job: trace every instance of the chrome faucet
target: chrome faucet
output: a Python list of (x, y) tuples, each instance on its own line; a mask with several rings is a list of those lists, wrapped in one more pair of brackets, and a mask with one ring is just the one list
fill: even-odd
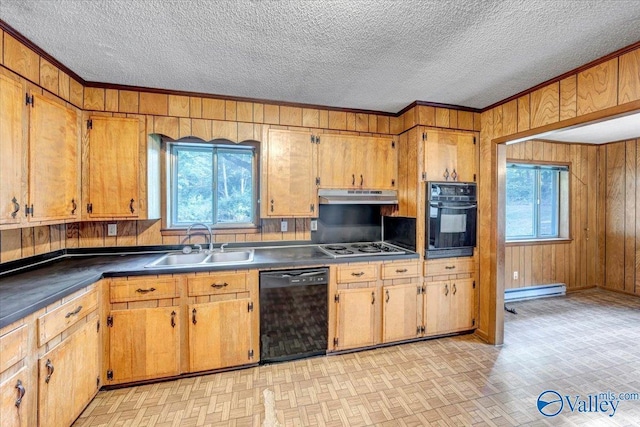
[(225, 247), (228, 245), (228, 241), (227, 243), (222, 243), (220, 247), (220, 252), (224, 252)]
[(191, 231), (194, 227), (198, 227), (205, 228), (208, 232), (209, 236), (208, 237), (208, 252), (212, 252), (213, 250), (213, 235), (211, 227), (203, 223), (194, 223), (189, 226), (187, 230), (187, 234), (185, 238), (185, 240), (191, 236)]

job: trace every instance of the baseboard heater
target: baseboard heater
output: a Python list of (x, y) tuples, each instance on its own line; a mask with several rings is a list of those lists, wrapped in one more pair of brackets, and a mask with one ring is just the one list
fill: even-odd
[(555, 284), (517, 288), (505, 290), (505, 294), (504, 299), (505, 303), (510, 302), (538, 298), (558, 296), (562, 296), (566, 294), (566, 285), (559, 283)]

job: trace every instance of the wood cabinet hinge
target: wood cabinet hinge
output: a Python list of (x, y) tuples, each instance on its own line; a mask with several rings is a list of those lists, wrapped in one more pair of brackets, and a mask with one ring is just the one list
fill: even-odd
[(316, 136), (316, 144), (320, 144), (320, 136)]
[(254, 308), (253, 302), (252, 301), (248, 303), (248, 312), (252, 312)]
[(392, 179), (391, 182), (391, 186), (394, 187), (395, 187), (395, 179)]
[(396, 148), (396, 144), (395, 141), (392, 141), (391, 144), (392, 149), (395, 149)]
[(476, 175), (474, 172), (473, 177), (473, 181), (476, 182)]
[(98, 375), (96, 383), (96, 388), (99, 388), (100, 386), (100, 378)]
[(99, 332), (100, 328), (100, 322), (98, 319), (97, 324), (97, 332)]
[(311, 212), (315, 212), (315, 204), (311, 204), (310, 206), (310, 210)]
[(32, 105), (30, 106), (34, 107), (34, 96), (27, 93), (25, 99), (26, 105)]
[(315, 181), (316, 185), (320, 185), (320, 177), (316, 177)]
[(426, 181), (427, 177), (427, 173), (426, 172), (422, 172), (422, 180), (425, 181)]
[(32, 203), (31, 206), (27, 205), (25, 205), (25, 216), (33, 215), (34, 213), (34, 208)]
[(252, 349), (251, 348), (248, 352), (248, 358), (249, 360), (253, 359), (254, 355), (254, 350)]
[(476, 322), (475, 318), (473, 318), (472, 321), (472, 326), (475, 326)]
[(338, 337), (334, 337), (333, 343), (334, 347), (338, 347), (339, 343), (339, 339)]
[(107, 380), (113, 380), (113, 375), (114, 375), (112, 370), (107, 370), (107, 376), (106, 374)]
[(88, 120), (87, 121), (87, 127), (88, 131), (90, 129), (92, 129), (92, 120), (90, 119)]
[(339, 303), (340, 301), (340, 295), (338, 294), (336, 294), (334, 298), (334, 302)]
[(423, 287), (419, 286), (417, 288), (417, 295), (421, 295), (422, 293), (422, 288)]
[(421, 332), (423, 335), (426, 331), (426, 330), (425, 326), (421, 326)]
[(107, 326), (109, 327), (113, 327), (113, 318), (110, 314), (107, 318)]
[(416, 335), (420, 335), (421, 331), (421, 326), (417, 326)]
[(88, 203), (87, 206), (87, 213), (92, 213), (92, 203)]
[(316, 136), (312, 135), (310, 137), (310, 142), (313, 144), (315, 144), (315, 137)]
[(475, 279), (472, 284), (472, 288), (475, 289), (476, 288), (476, 284)]
[(422, 140), (425, 141), (427, 140), (427, 134), (425, 131), (422, 135)]
[(422, 293), (425, 294), (426, 292), (426, 286), (422, 286)]

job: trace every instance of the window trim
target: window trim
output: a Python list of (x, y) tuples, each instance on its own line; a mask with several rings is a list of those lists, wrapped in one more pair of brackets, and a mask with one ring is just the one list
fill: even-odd
[[(252, 169), (252, 193), (253, 205), (252, 222), (242, 223), (219, 223), (205, 222), (212, 227), (213, 234), (232, 234), (236, 232), (247, 233), (255, 232), (260, 229), (260, 145), (258, 141), (248, 140), (237, 143), (227, 139), (219, 138), (205, 141), (198, 138), (188, 137), (175, 140), (164, 137), (162, 141), (165, 158), (162, 180), (164, 187), (163, 193), (164, 214), (162, 234), (168, 236), (187, 229), (190, 223), (172, 223), (176, 213), (172, 201), (174, 199), (176, 158), (172, 154), (174, 146), (190, 146), (207, 150), (226, 149), (230, 150), (243, 148), (252, 150), (253, 154)], [(213, 161), (216, 169), (217, 156), (214, 156)], [(214, 172), (214, 182), (212, 188), (215, 188), (216, 177)], [(215, 216), (215, 202), (212, 208)]]
[[(571, 210), (571, 179), (572, 171), (570, 162), (543, 161), (514, 159), (506, 159), (506, 166), (507, 170), (511, 167), (529, 168), (540, 170), (547, 169), (559, 171), (558, 182), (558, 205), (556, 213), (557, 219), (557, 235), (547, 237), (538, 235), (534, 237), (528, 238), (520, 236), (508, 237), (505, 229), (505, 244), (508, 246), (564, 243), (571, 242), (570, 232)], [(507, 205), (505, 193), (505, 222)], [(536, 214), (535, 222), (539, 213)]]

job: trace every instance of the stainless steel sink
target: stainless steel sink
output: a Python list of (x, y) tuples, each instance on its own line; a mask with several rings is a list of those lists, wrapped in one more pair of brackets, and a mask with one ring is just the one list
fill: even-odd
[(188, 254), (180, 253), (169, 253), (162, 256), (158, 259), (145, 266), (148, 267), (156, 267), (179, 266), (197, 264), (203, 262), (206, 258), (210, 255), (206, 253), (192, 253)]
[(205, 259), (205, 263), (209, 264), (224, 263), (233, 263), (250, 262), (253, 260), (254, 250), (253, 249), (249, 250), (227, 250), (223, 252), (214, 252), (210, 254), (209, 258)]
[(203, 267), (215, 265), (221, 265), (243, 263), (248, 263), (253, 261), (254, 249), (246, 250), (235, 250), (231, 249), (223, 252), (214, 252), (210, 253), (206, 252), (191, 253), (187, 254), (180, 252), (169, 253), (161, 256), (156, 260), (144, 266), (147, 268), (194, 267)]

